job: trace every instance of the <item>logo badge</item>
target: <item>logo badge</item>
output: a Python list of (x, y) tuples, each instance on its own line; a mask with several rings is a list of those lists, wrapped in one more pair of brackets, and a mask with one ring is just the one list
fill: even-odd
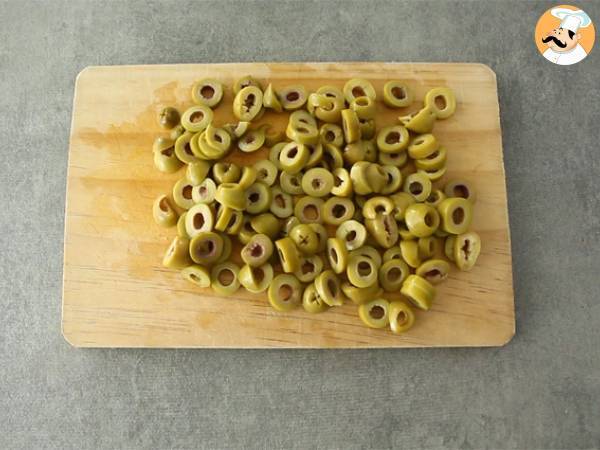
[(535, 31), (535, 42), (538, 49), (544, 58), (555, 64), (562, 65), (571, 65), (579, 62), (586, 58), (593, 48), (595, 37), (595, 30), (593, 22), (586, 12), (576, 7), (567, 5), (560, 5), (547, 10), (538, 21)]

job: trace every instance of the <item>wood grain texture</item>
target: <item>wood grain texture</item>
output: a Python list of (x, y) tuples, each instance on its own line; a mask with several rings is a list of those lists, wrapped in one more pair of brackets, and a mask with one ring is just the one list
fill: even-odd
[[(511, 260), (500, 124), (495, 74), (485, 65), (474, 64), (341, 63), (242, 64), (88, 67), (78, 76), (75, 91), (68, 167), (63, 298), (63, 334), (71, 345), (86, 347), (334, 347), (501, 346), (510, 340), (515, 331)], [(450, 86), (456, 92), (458, 108), (454, 118), (436, 123), (435, 134), (448, 150), (448, 179), (459, 177), (472, 181), (478, 193), (472, 229), (480, 233), (484, 245), (477, 265), (469, 274), (453, 269), (448, 281), (439, 286), (438, 297), (431, 312), (418, 311), (416, 326), (405, 335), (397, 337), (388, 330), (372, 330), (363, 326), (352, 303), (315, 316), (300, 310), (285, 315), (270, 309), (264, 295), (253, 295), (240, 289), (234, 297), (223, 298), (188, 284), (178, 273), (161, 267), (162, 255), (176, 231), (161, 229), (152, 222), (151, 205), (157, 195), (170, 192), (171, 184), (183, 174), (163, 175), (154, 170), (151, 149), (153, 140), (160, 131), (156, 119), (157, 111), (170, 104), (182, 110), (191, 105), (190, 90), (193, 81), (210, 75), (229, 85), (238, 77), (248, 73), (277, 87), (300, 83), (310, 90), (326, 83), (340, 86), (352, 76), (371, 79), (379, 94), (386, 79), (404, 79), (412, 85), (419, 100), (431, 86)], [(215, 113), (216, 123), (232, 120), (231, 108), (232, 94), (228, 89), (223, 104)], [(378, 105), (378, 126), (393, 123), (401, 111)], [(266, 150), (249, 155), (236, 152), (229, 159), (246, 165), (264, 157)], [(266, 113), (261, 120), (283, 126), (285, 118)], [(417, 102), (409, 111), (421, 106)]]

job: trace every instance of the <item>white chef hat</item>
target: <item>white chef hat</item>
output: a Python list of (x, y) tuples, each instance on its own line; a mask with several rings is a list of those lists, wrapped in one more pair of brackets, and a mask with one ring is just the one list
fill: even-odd
[(569, 30), (575, 33), (577, 32), (579, 28), (585, 28), (591, 24), (591, 20), (589, 16), (582, 10), (573, 10), (565, 8), (554, 8), (551, 10), (551, 14), (561, 20), (560, 27), (564, 29)]

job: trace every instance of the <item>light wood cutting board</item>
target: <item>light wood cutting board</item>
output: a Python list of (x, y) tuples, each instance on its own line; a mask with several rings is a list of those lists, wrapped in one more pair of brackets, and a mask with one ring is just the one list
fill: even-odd
[[(495, 75), (487, 66), (476, 64), (340, 63), (241, 64), (90, 67), (80, 73), (76, 82), (69, 155), (66, 210), (62, 333), (71, 345), (86, 347), (304, 347), (327, 348), (463, 346), (498, 346), (509, 342), (515, 331), (510, 244), (500, 125)], [(448, 173), (444, 180), (459, 176), (474, 182), (478, 195), (472, 228), (482, 236), (483, 248), (477, 266), (468, 274), (454, 268), (448, 280), (439, 287), (438, 297), (431, 312), (418, 311), (416, 326), (403, 336), (394, 335), (388, 330), (369, 330), (359, 321), (356, 305), (350, 304), (313, 316), (300, 309), (285, 315), (271, 309), (264, 295), (252, 295), (242, 289), (233, 297), (222, 298), (189, 284), (176, 272), (161, 267), (162, 255), (176, 231), (159, 228), (152, 220), (151, 205), (157, 195), (169, 192), (173, 183), (183, 172), (167, 176), (154, 170), (151, 149), (154, 138), (161, 132), (155, 116), (163, 106), (172, 105), (182, 110), (191, 104), (190, 87), (195, 80), (206, 77), (218, 78), (230, 87), (234, 79), (248, 73), (279, 88), (291, 84), (303, 84), (309, 91), (327, 83), (341, 86), (353, 76), (371, 79), (380, 97), (383, 84), (390, 79), (405, 80), (413, 86), (419, 100), (431, 86), (450, 86), (457, 95), (458, 109), (451, 119), (437, 122), (434, 132), (448, 150)], [(232, 94), (228, 88), (222, 106), (215, 111), (216, 123), (234, 120), (231, 111)], [(378, 126), (394, 123), (401, 111), (378, 106)], [(251, 155), (236, 153), (229, 159), (245, 165), (264, 157), (266, 150)], [(266, 113), (261, 121), (283, 125), (285, 118)], [(418, 101), (408, 112), (422, 106)]]

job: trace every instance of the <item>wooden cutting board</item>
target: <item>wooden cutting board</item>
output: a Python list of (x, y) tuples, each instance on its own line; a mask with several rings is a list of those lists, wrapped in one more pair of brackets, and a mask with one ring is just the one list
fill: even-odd
[[(86, 347), (306, 347), (323, 348), (465, 346), (500, 346), (510, 341), (515, 329), (510, 246), (499, 112), (495, 74), (486, 65), (474, 64), (342, 63), (255, 63), (247, 64), (225, 64), (88, 67), (77, 76), (70, 143), (66, 203), (62, 334), (71, 345)], [(431, 86), (449, 86), (455, 91), (459, 108), (451, 119), (437, 122), (434, 132), (448, 150), (448, 172), (445, 178), (464, 178), (474, 183), (478, 194), (472, 228), (482, 236), (483, 248), (477, 265), (469, 274), (453, 268), (448, 281), (439, 286), (438, 298), (430, 312), (418, 311), (415, 327), (403, 336), (393, 335), (388, 329), (372, 330), (360, 323), (354, 303), (313, 316), (300, 309), (288, 314), (277, 313), (267, 304), (266, 295), (251, 295), (241, 288), (235, 296), (222, 298), (188, 283), (176, 272), (161, 267), (162, 256), (176, 231), (159, 228), (152, 220), (151, 205), (157, 195), (170, 192), (171, 184), (183, 174), (163, 175), (154, 169), (151, 149), (154, 138), (161, 132), (156, 119), (159, 109), (170, 104), (181, 110), (191, 105), (191, 83), (205, 77), (217, 78), (230, 87), (235, 78), (249, 74), (278, 88), (291, 84), (303, 84), (309, 91), (327, 83), (341, 86), (352, 77), (371, 79), (380, 97), (383, 84), (390, 79), (405, 80), (413, 86), (419, 100)], [(214, 112), (217, 124), (233, 120), (231, 112), (232, 92), (228, 88), (222, 106)], [(393, 123), (401, 112), (378, 105), (378, 127)], [(253, 154), (233, 154), (230, 159), (244, 165), (265, 157), (266, 150)], [(285, 119), (266, 113), (261, 120), (283, 126)], [(422, 106), (418, 101), (408, 112)]]

